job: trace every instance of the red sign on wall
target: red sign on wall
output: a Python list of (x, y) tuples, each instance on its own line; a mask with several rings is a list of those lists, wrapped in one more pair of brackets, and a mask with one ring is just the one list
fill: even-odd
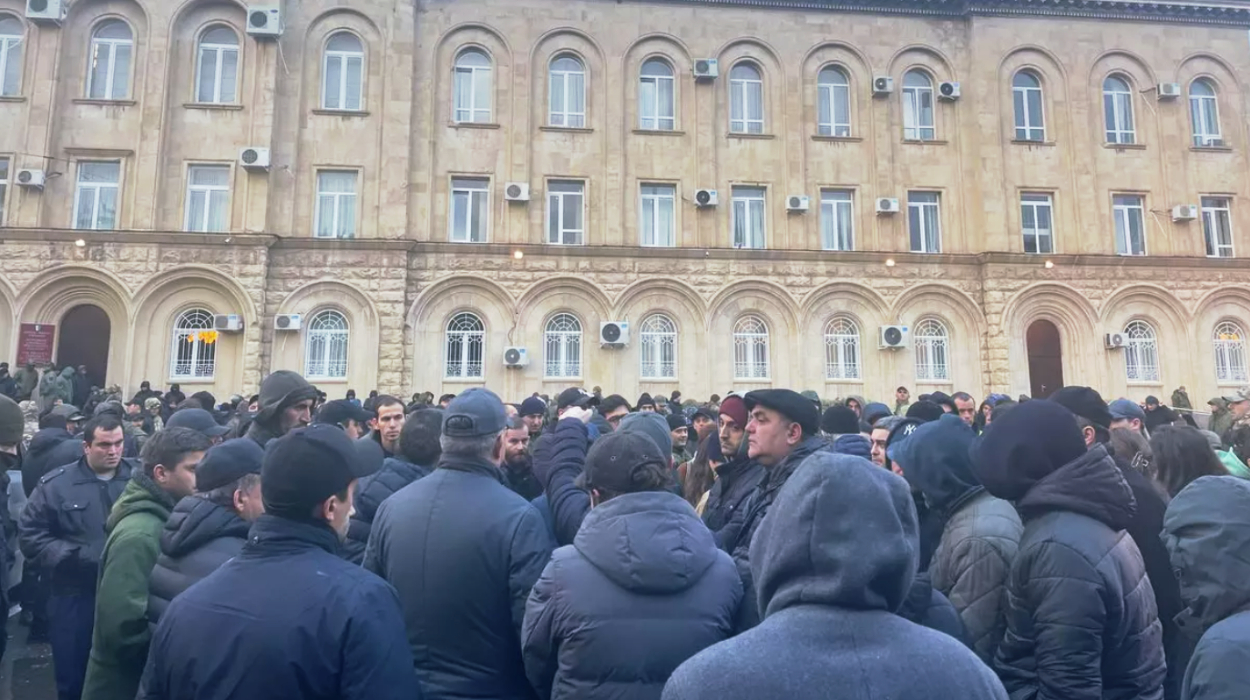
[(52, 324), (32, 324), (22, 323), (20, 329), (17, 365), (21, 366), (27, 363), (43, 364), (52, 363), (53, 344), (56, 326)]

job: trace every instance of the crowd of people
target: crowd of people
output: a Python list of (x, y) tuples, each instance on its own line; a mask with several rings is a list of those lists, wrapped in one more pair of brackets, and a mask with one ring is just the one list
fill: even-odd
[[(154, 391), (147, 381), (128, 401), (117, 391), (76, 393), (76, 368), (11, 379), (0, 366), (0, 455), (28, 497), (20, 513), (1, 512), (0, 595), (20, 604), (29, 640), (51, 642), (59, 699), (427, 698), (732, 700), (761, 698), (1230, 700), (1250, 697), (1250, 417), (1250, 386), (1212, 400), (1210, 417), (1196, 417), (1183, 386), (1170, 402), (1106, 400), (1090, 387), (1066, 387), (1043, 399), (911, 393), (899, 386), (891, 405), (854, 396), (826, 403), (812, 391), (765, 389), (696, 401), (644, 394), (635, 401), (577, 387), (508, 404), (486, 388), (404, 400), (379, 393), (331, 399), (294, 371), (274, 371), (251, 398)], [(23, 557), (21, 582), (6, 580), (17, 548)]]

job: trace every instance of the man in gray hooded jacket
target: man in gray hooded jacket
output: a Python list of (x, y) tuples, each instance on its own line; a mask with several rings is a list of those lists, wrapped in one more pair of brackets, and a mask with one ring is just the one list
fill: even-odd
[(264, 447), (272, 440), (282, 436), (294, 429), (307, 426), (311, 420), (312, 407), (317, 395), (316, 388), (310, 384), (298, 373), (288, 370), (278, 370), (266, 377), (261, 384), (260, 395), (260, 409), (249, 428), (246, 436)]

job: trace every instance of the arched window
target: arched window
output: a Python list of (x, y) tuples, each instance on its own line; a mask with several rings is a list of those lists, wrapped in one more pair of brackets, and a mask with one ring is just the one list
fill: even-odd
[(948, 358), (949, 332), (943, 323), (935, 319), (923, 319), (917, 326), (913, 338), (913, 344), (915, 355), (915, 372), (917, 381), (938, 382), (950, 381)]
[(1245, 335), (1241, 327), (1236, 323), (1225, 321), (1216, 326), (1213, 336), (1217, 381), (1221, 383), (1246, 384), (1250, 379), (1247, 369)]
[(1105, 80), (1103, 86), (1105, 129), (1107, 144), (1135, 144), (1135, 132), (1132, 94), (1128, 80), (1121, 75), (1110, 75)]
[(210, 380), (214, 377), (216, 349), (218, 334), (214, 329), (214, 315), (210, 311), (199, 308), (185, 310), (176, 318), (172, 331), (172, 339), (170, 380)]
[(1221, 135), (1215, 87), (1209, 80), (1201, 78), (1192, 82), (1190, 86), (1190, 102), (1193, 133), (1193, 144), (1200, 147), (1223, 146)]
[(239, 56), (239, 42), (236, 33), (230, 28), (218, 25), (210, 28), (201, 35), (198, 50), (196, 86), (196, 100), (201, 103), (224, 104), (234, 104), (237, 100), (237, 91)]
[(340, 312), (333, 310), (323, 310), (314, 314), (308, 326), (306, 341), (305, 376), (309, 379), (344, 379), (347, 375), (349, 329), (346, 317)]
[(363, 45), (359, 37), (349, 32), (342, 31), (332, 34), (326, 44), (324, 52), (322, 101), (322, 108), (330, 110), (360, 111), (362, 107), (364, 55)]
[(770, 377), (769, 334), (767, 325), (760, 317), (749, 315), (741, 318), (736, 322), (733, 332), (733, 340), (735, 364), (735, 379), (766, 379)]
[(675, 129), (675, 82), (673, 69), (670, 64), (660, 58), (648, 59), (642, 66), (639, 87), (639, 107), (640, 129), (649, 130), (663, 130), (670, 131)]
[(646, 318), (641, 324), (640, 341), (640, 377), (644, 379), (676, 379), (677, 345), (677, 329), (675, 323), (665, 315), (655, 314)]
[(749, 62), (742, 62), (733, 67), (730, 74), (730, 132), (735, 133), (763, 133), (764, 128), (763, 95), (763, 84), (761, 74), (757, 66)]
[(0, 96), (15, 96), (19, 94), (20, 87), (23, 32), (23, 23), (15, 17), (8, 15), (0, 15)]
[(92, 33), (88, 79), (87, 97), (92, 99), (107, 100), (123, 100), (129, 96), (129, 85), (133, 48), (133, 35), (129, 26), (120, 20), (109, 20), (98, 25)]
[(927, 74), (919, 70), (911, 70), (905, 74), (903, 84), (903, 93), (904, 140), (934, 140), (936, 136), (934, 116), (934, 92), (932, 80)]
[(453, 120), (457, 122), (468, 122), (487, 123), (491, 121), (491, 106), (492, 84), (490, 59), (482, 50), (471, 48), (463, 51), (456, 57), (453, 101), (454, 105)]
[(1160, 377), (1157, 337), (1155, 329), (1149, 324), (1143, 321), (1137, 320), (1129, 323), (1126, 327), (1124, 333), (1126, 340), (1125, 353), (1126, 373), (1128, 382), (1158, 382)]
[(586, 75), (585, 68), (581, 60), (571, 54), (560, 54), (553, 59), (549, 68), (549, 122), (550, 126), (580, 128), (585, 126), (586, 107), (585, 102), (585, 91)]
[(581, 376), (581, 352), (582, 326), (577, 317), (567, 313), (561, 313), (552, 317), (548, 322), (545, 329), (545, 376), (549, 378), (575, 378)]
[(818, 134), (825, 136), (847, 137), (851, 136), (850, 125), (850, 89), (848, 75), (840, 68), (833, 66), (827, 66), (818, 73)]
[(826, 378), (830, 380), (861, 380), (860, 351), (860, 332), (858, 326), (852, 319), (845, 317), (837, 317), (829, 321), (824, 332), (826, 356)]
[(445, 351), (446, 364), (445, 378), (452, 379), (483, 378), (483, 366), (485, 329), (482, 320), (473, 313), (463, 312), (452, 317), (446, 328)]
[(1039, 79), (1032, 71), (1022, 70), (1014, 75), (1012, 88), (1014, 109), (1015, 139), (1019, 141), (1045, 141), (1042, 85)]

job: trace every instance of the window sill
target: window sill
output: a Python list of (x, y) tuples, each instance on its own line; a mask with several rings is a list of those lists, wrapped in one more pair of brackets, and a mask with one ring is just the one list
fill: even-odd
[(310, 376), (306, 378), (308, 382), (317, 384), (318, 386), (326, 384), (341, 384), (346, 385), (348, 382), (348, 378), (344, 377), (340, 378), (322, 378)]
[(0, 95), (0, 103), (21, 103), (26, 102), (27, 97), (19, 95), (12, 95), (6, 96), (4, 95)]
[(914, 382), (918, 386), (953, 386), (953, 380), (923, 380), (918, 379)]
[(244, 105), (238, 104), (209, 103), (192, 102), (183, 104), (184, 109), (211, 111), (241, 111)]
[(497, 123), (485, 122), (459, 122), (453, 121), (448, 124), (449, 128), (458, 129), (500, 129), (501, 125)]
[(180, 385), (212, 385), (215, 383), (215, 379), (202, 377), (188, 378), (172, 377), (167, 381), (172, 384), (176, 383)]
[(539, 130), (545, 132), (550, 132), (583, 133), (593, 133), (594, 129), (587, 127), (570, 127), (558, 126), (544, 125), (539, 127)]
[(686, 132), (677, 130), (642, 129), (636, 128), (632, 130), (635, 135), (660, 136), (684, 136)]
[(1234, 150), (1230, 147), (1224, 146), (1191, 146), (1190, 150), (1194, 152), (1230, 153)]
[(1141, 387), (1163, 387), (1163, 382), (1155, 380), (1139, 381), (1130, 380), (1126, 382), (1128, 386)]
[(1104, 148), (1118, 151), (1129, 150), (1137, 150), (1144, 151), (1148, 147), (1144, 144), (1140, 144), (1134, 143), (1130, 144), (1104, 143)]
[(1246, 385), (1245, 381), (1221, 380), (1217, 381), (1217, 387), (1229, 387), (1238, 388), (1242, 387)]
[(324, 109), (318, 108), (311, 110), (314, 115), (327, 116), (335, 116), (349, 118), (364, 118), (370, 116), (370, 112), (363, 110)]
[(771, 140), (776, 138), (774, 134), (731, 132), (727, 134), (728, 138), (734, 139), (751, 140)]
[(922, 146), (927, 145), (934, 145), (945, 146), (949, 144), (948, 140), (928, 139), (903, 139), (902, 143), (906, 145), (918, 145)]
[(862, 137), (848, 136), (833, 136), (817, 134), (811, 136), (812, 141), (825, 142), (831, 142), (836, 143), (840, 142), (851, 143), (858, 143), (864, 140)]
[(837, 379), (825, 378), (825, 384), (847, 384), (862, 385), (865, 383), (863, 379)]
[(772, 378), (734, 378), (733, 382), (737, 384), (772, 384)]
[(1021, 140), (1017, 139), (1013, 139), (1010, 143), (1017, 146), (1034, 147), (1032, 146), (1043, 147), (1056, 147), (1056, 141)]
[(74, 104), (85, 105), (111, 106), (118, 107), (127, 107), (134, 106), (138, 103), (134, 100), (91, 99), (93, 98), (76, 98), (72, 100)]
[(571, 377), (552, 377), (544, 376), (542, 380), (545, 383), (552, 383), (556, 382), (563, 383), (579, 383), (583, 380), (581, 376)]
[(483, 377), (444, 377), (444, 383), (463, 384), (483, 384), (485, 380)]

